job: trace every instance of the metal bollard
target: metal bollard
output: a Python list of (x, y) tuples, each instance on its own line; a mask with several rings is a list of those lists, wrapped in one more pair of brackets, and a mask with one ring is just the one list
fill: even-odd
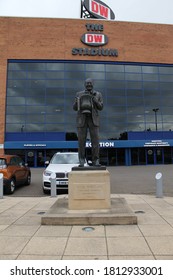
[(56, 197), (57, 196), (56, 187), (56, 174), (54, 173), (52, 173), (50, 178), (51, 184), (51, 197)]
[(155, 177), (156, 181), (156, 197), (158, 198), (162, 198), (163, 196), (163, 190), (162, 177), (162, 173), (158, 172), (160, 173), (157, 173)]
[(3, 175), (4, 174), (0, 173), (0, 199), (4, 198), (3, 197)]

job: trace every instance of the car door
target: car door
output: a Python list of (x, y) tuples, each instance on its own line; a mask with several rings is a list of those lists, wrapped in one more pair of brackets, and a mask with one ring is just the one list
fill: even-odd
[(27, 174), (27, 170), (25, 165), (23, 161), (20, 157), (16, 157), (16, 160), (15, 158), (17, 166), (18, 178), (19, 181), (22, 182), (26, 181)]
[(17, 185), (18, 184), (23, 180), (23, 174), (24, 172), (19, 164), (19, 160), (18, 157), (14, 157), (16, 156), (12, 157), (11, 156), (10, 162), (8, 167), (10, 174), (11, 172), (11, 177), (15, 177), (16, 181)]

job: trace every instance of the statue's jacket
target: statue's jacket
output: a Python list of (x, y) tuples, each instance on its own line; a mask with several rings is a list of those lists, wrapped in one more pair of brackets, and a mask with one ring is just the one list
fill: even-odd
[(99, 116), (98, 111), (101, 111), (103, 108), (103, 100), (102, 95), (100, 92), (96, 91), (93, 90), (92, 93), (90, 93), (85, 90), (83, 91), (77, 92), (76, 95), (75, 100), (73, 105), (73, 109), (76, 111), (77, 111), (77, 118), (76, 116), (77, 127), (82, 127), (85, 125), (86, 115), (85, 113), (82, 113), (82, 111), (79, 106), (78, 103), (80, 99), (83, 95), (90, 94), (92, 98), (91, 114), (94, 126), (99, 126)]

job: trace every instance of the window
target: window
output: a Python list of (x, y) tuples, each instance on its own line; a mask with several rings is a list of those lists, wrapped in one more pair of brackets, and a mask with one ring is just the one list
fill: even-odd
[(66, 61), (26, 61), (10, 60), (8, 63), (6, 113), (6, 132), (53, 132), (76, 133), (76, 113), (72, 108), (76, 92), (84, 89), (84, 85), (85, 79), (90, 77), (94, 79), (95, 90), (102, 92), (104, 103), (104, 109), (100, 113), (100, 136), (103, 140), (112, 138), (121, 139), (124, 132), (131, 131), (142, 131), (146, 129), (150, 129), (155, 130), (155, 116), (152, 108), (159, 108), (158, 115), (158, 129), (163, 130), (170, 130), (173, 126), (173, 100), (172, 96), (173, 86), (173, 65), (169, 65), (129, 63), (89, 62), (74, 61), (70, 62)]

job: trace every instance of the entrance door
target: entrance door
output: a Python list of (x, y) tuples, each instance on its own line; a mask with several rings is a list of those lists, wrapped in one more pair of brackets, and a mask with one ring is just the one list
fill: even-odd
[(37, 167), (44, 167), (45, 165), (45, 150), (37, 150)]
[(146, 154), (147, 164), (164, 164), (163, 153), (163, 148), (157, 147), (159, 148), (150, 148), (146, 149)]
[(35, 167), (35, 150), (27, 150), (26, 153), (26, 162), (27, 162), (29, 167)]

